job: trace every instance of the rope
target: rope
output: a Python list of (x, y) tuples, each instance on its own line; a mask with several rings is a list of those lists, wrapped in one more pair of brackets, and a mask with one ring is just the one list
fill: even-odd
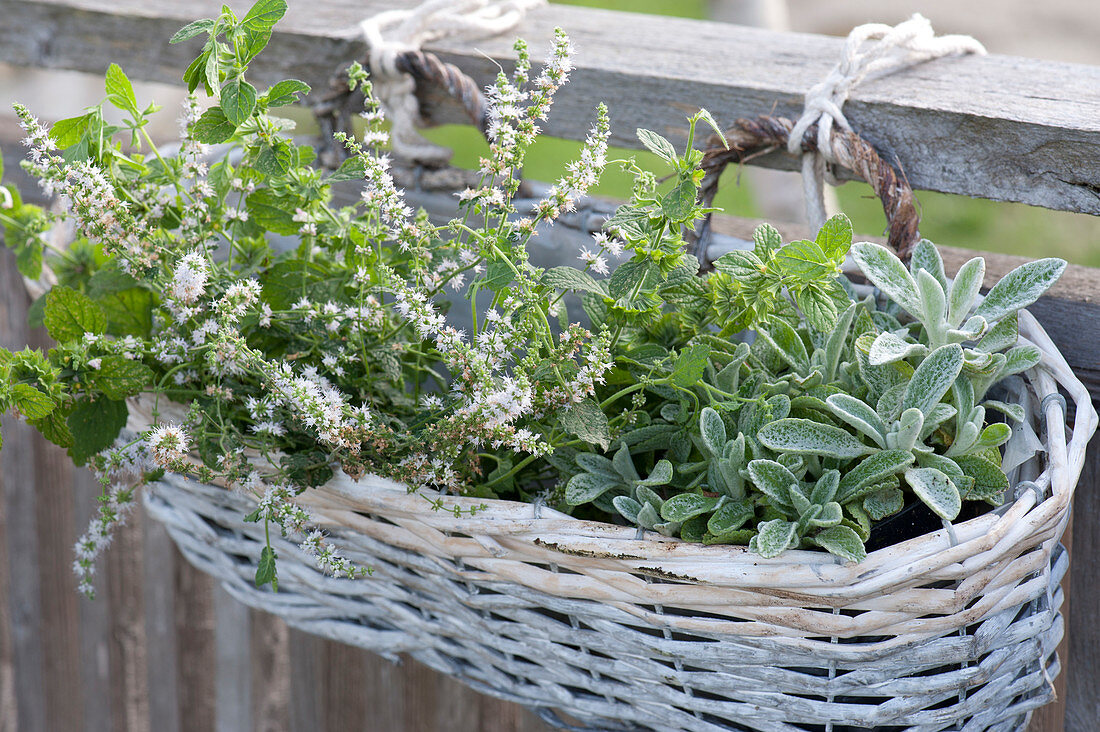
[(400, 157), (437, 165), (446, 163), (452, 154), (449, 149), (431, 143), (414, 130), (422, 123), (413, 77), (400, 68), (399, 57), (410, 51), (418, 51), (423, 44), (446, 37), (477, 38), (503, 33), (517, 25), (527, 11), (542, 4), (546, 0), (429, 0), (414, 8), (385, 11), (363, 21), (360, 26), (369, 50), (369, 61), (374, 91), (392, 123), (391, 141), (394, 153)]
[(817, 151), (802, 153), (802, 175), (808, 220), (815, 229), (820, 227), (826, 219), (823, 190), (827, 163), (833, 163), (830, 140), (834, 124), (847, 132), (852, 130), (841, 108), (855, 86), (866, 79), (879, 78), (933, 59), (951, 55), (974, 53), (984, 55), (987, 51), (976, 39), (963, 35), (936, 36), (929, 21), (918, 13), (896, 26), (880, 24), (864, 24), (853, 29), (846, 40), (842, 59), (825, 78), (806, 93), (803, 113), (792, 129), (788, 141), (788, 150), (793, 154), (801, 154), (803, 136), (816, 122), (817, 126)]

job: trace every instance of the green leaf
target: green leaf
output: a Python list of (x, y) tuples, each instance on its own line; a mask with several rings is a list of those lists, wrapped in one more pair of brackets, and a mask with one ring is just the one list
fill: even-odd
[(948, 321), (954, 326), (961, 324), (973, 307), (974, 302), (984, 281), (985, 271), (985, 260), (981, 257), (976, 257), (966, 262), (959, 270), (951, 286)]
[(690, 345), (681, 350), (676, 358), (670, 378), (672, 383), (678, 386), (687, 387), (696, 385), (702, 377), (706, 367), (710, 353), (710, 346), (704, 343)]
[(700, 431), (702, 439), (706, 447), (713, 457), (717, 457), (721, 455), (726, 442), (726, 432), (723, 420), (717, 411), (708, 406), (701, 409), (700, 422)]
[(873, 520), (878, 521), (900, 511), (904, 506), (904, 495), (899, 488), (891, 486), (886, 486), (870, 493), (863, 500), (863, 508)]
[(872, 407), (861, 400), (844, 393), (838, 393), (827, 397), (826, 402), (835, 415), (864, 434), (870, 437), (881, 447), (885, 447), (886, 425), (878, 414)]
[(980, 448), (998, 447), (1006, 443), (1011, 436), (1012, 430), (1007, 424), (1001, 423), (995, 423), (987, 426), (982, 432), (976, 445)]
[(86, 333), (101, 334), (105, 332), (107, 325), (107, 318), (103, 309), (84, 294), (74, 289), (62, 286), (54, 286), (46, 296), (44, 323), (51, 336), (60, 343), (79, 339)]
[(169, 44), (175, 44), (191, 38), (202, 33), (209, 33), (214, 27), (216, 22), (212, 19), (201, 19), (188, 24), (175, 33), (169, 41)]
[(839, 428), (806, 419), (794, 418), (785, 418), (767, 424), (759, 431), (758, 438), (767, 448), (778, 451), (817, 455), (842, 459), (855, 458), (876, 451), (872, 448), (863, 444), (849, 433)]
[(612, 498), (612, 503), (616, 510), (625, 518), (632, 523), (637, 523), (637, 517), (642, 508), (642, 504), (628, 496), (620, 495)]
[(925, 271), (935, 279), (945, 293), (949, 289), (942, 259), (934, 244), (926, 239), (921, 239), (913, 249), (910, 262), (910, 271), (917, 276), (919, 270)]
[(86, 377), (90, 389), (101, 392), (109, 399), (118, 400), (137, 394), (152, 383), (154, 376), (152, 370), (139, 361), (133, 360), (117, 355), (101, 356), (100, 368), (89, 372)]
[(135, 115), (139, 114), (137, 103), (132, 84), (120, 67), (112, 62), (106, 73), (105, 86), (108, 101), (120, 110), (131, 112)]
[(236, 125), (228, 119), (224, 111), (218, 106), (213, 106), (205, 111), (191, 127), (191, 136), (195, 141), (208, 144), (217, 144), (227, 141), (236, 130)]
[(725, 536), (741, 529), (743, 525), (755, 515), (754, 505), (747, 499), (725, 503), (709, 518), (707, 527), (710, 532), (717, 537)]
[(1001, 351), (1016, 345), (1019, 341), (1018, 318), (1015, 312), (999, 320), (986, 334), (978, 344), (978, 350), (990, 353)]
[(750, 543), (750, 549), (754, 550), (764, 558), (773, 558), (789, 548), (796, 538), (796, 524), (780, 519), (762, 522), (758, 526), (758, 533)]
[(143, 288), (134, 287), (129, 289), (103, 295), (96, 298), (96, 302), (102, 307), (108, 318), (107, 332), (116, 336), (132, 335), (141, 338), (148, 338), (152, 330), (154, 297), (151, 292)]
[(905, 472), (905, 479), (916, 495), (935, 513), (942, 518), (949, 521), (954, 520), (958, 515), (961, 509), (961, 496), (958, 489), (946, 474), (935, 468), (911, 468)]
[(901, 261), (893, 253), (883, 246), (869, 242), (859, 242), (851, 246), (853, 257), (863, 273), (868, 279), (892, 300), (914, 316), (921, 315), (921, 303), (914, 279)]
[(598, 445), (606, 451), (610, 444), (610, 435), (607, 417), (596, 402), (590, 398), (581, 401), (557, 412), (561, 424), (566, 430), (583, 440)]
[(809, 370), (809, 356), (805, 345), (798, 333), (784, 320), (776, 318), (765, 328), (758, 329), (758, 334), (762, 336), (795, 371), (804, 374)]
[(238, 77), (227, 81), (221, 90), (220, 101), (220, 106), (227, 120), (235, 126), (239, 126), (249, 119), (255, 109), (257, 95), (255, 87)]
[[(267, 91), (267, 107), (278, 107), (290, 105), (296, 103), (300, 94), (308, 94), (312, 88), (306, 83), (296, 79), (290, 79), (278, 82)], [(349, 158), (345, 163), (356, 158)]]
[(1056, 258), (1046, 258), (1024, 264), (1010, 272), (993, 287), (976, 309), (974, 314), (985, 318), (987, 322), (993, 322), (1034, 302), (1059, 279), (1067, 264), (1064, 260)]
[(54, 409), (46, 417), (30, 422), (46, 439), (63, 448), (71, 448), (73, 444), (73, 438), (62, 409)]
[(852, 562), (862, 562), (866, 557), (866, 550), (863, 543), (857, 533), (851, 527), (841, 525), (825, 529), (817, 533), (812, 539), (818, 545), (835, 555)]
[(285, 176), (294, 164), (294, 147), (287, 141), (280, 138), (273, 138), (272, 143), (262, 147), (254, 162), (256, 170), (270, 176)]
[(273, 590), (278, 591), (278, 584), (276, 568), (276, 554), (272, 547), (268, 546), (264, 546), (261, 552), (260, 558), (255, 575), (255, 583), (257, 587), (262, 587), (267, 584), (271, 584)]
[(1036, 346), (1030, 345), (1016, 346), (1005, 353), (1005, 362), (998, 375), (1000, 378), (1025, 371), (1038, 365), (1042, 359), (1042, 353)]
[(324, 180), (328, 183), (352, 180), (364, 180), (366, 175), (366, 170), (363, 161), (358, 157), (350, 157), (342, 162), (338, 168)]
[(603, 476), (590, 473), (583, 473), (573, 476), (566, 485), (565, 500), (568, 505), (575, 506), (586, 504), (594, 500), (617, 486), (618, 482)]
[(946, 323), (947, 311), (947, 302), (945, 293), (942, 287), (933, 275), (924, 269), (918, 269), (916, 278), (922, 304), (922, 320), (926, 327), (936, 332)]
[(713, 511), (719, 499), (692, 493), (683, 493), (671, 497), (661, 506), (660, 515), (667, 521), (684, 522), (691, 518)]
[(819, 245), (815, 242), (804, 240), (800, 240), (789, 243), (778, 250), (775, 255), (776, 261), (781, 267), (785, 275), (796, 278), (804, 283), (825, 278), (835, 272), (835, 266)]
[(680, 224), (689, 221), (694, 215), (697, 191), (695, 183), (689, 179), (684, 179), (671, 191), (661, 199), (661, 209), (664, 216), (674, 224)]
[(748, 466), (750, 478), (755, 486), (768, 497), (775, 508), (790, 511), (793, 507), (790, 490), (792, 486), (798, 487), (799, 483), (798, 478), (785, 466), (775, 461), (763, 459), (751, 460)]
[(35, 420), (44, 418), (53, 411), (56, 405), (54, 399), (34, 386), (24, 383), (16, 383), (11, 388), (11, 399), (15, 407), (29, 420)]
[(42, 270), (43, 263), (44, 243), (37, 237), (28, 237), (25, 243), (16, 250), (16, 266), (21, 275), (30, 279), (36, 279), (40, 277)]
[(570, 266), (558, 266), (547, 270), (541, 277), (541, 283), (554, 289), (582, 291), (602, 295), (607, 294), (594, 278), (587, 273)]
[(839, 266), (846, 256), (852, 244), (853, 232), (852, 224), (845, 214), (837, 214), (828, 219), (820, 229), (815, 239), (817, 245), (834, 264)]
[(77, 400), (67, 419), (67, 424), (72, 436), (72, 445), (69, 450), (69, 455), (77, 465), (83, 465), (89, 458), (110, 447), (127, 423), (128, 410), (124, 401), (114, 400), (100, 397), (95, 399), (83, 398)]
[(772, 225), (764, 223), (758, 226), (753, 230), (754, 253), (759, 259), (761, 263), (771, 255), (771, 253), (782, 246), (782, 238), (779, 232)]
[(638, 128), (636, 134), (638, 138), (646, 148), (670, 164), (675, 164), (677, 158), (677, 154), (673, 145), (666, 139), (655, 132), (646, 129)]
[(871, 346), (868, 356), (869, 363), (874, 366), (880, 366), (903, 360), (913, 356), (922, 356), (928, 352), (928, 347), (920, 343), (911, 342), (904, 340), (890, 331), (885, 331), (877, 336)]
[(796, 304), (805, 316), (808, 323), (819, 332), (828, 332), (834, 328), (837, 322), (838, 310), (835, 298), (827, 292), (821, 290), (815, 286), (809, 286), (795, 292), (794, 296)]
[(244, 62), (252, 59), (263, 50), (270, 38), (272, 29), (283, 16), (288, 8), (285, 0), (258, 0), (251, 8), (241, 22), (245, 35), (246, 45)]
[(1008, 478), (999, 466), (977, 455), (966, 455), (955, 458), (955, 461), (964, 474), (974, 479), (974, 486), (968, 493), (968, 499), (971, 493), (983, 499), (998, 496), (1006, 490), (1010, 484)]
[(262, 188), (247, 196), (245, 203), (251, 221), (270, 232), (285, 235), (292, 235), (298, 233), (302, 223), (293, 221), (292, 203), (279, 196), (272, 190), (268, 188)]
[(50, 128), (49, 135), (56, 143), (60, 149), (64, 150), (79, 142), (89, 127), (90, 115), (64, 119), (57, 122)]
[(958, 344), (950, 344), (936, 349), (924, 359), (915, 371), (906, 388), (902, 403), (902, 409), (915, 408), (927, 416), (959, 376), (963, 362), (963, 350)]
[(859, 497), (862, 488), (879, 483), (884, 479), (901, 472), (914, 462), (914, 455), (909, 450), (883, 450), (875, 453), (866, 458), (854, 468), (843, 475), (841, 479), (836, 500), (843, 504)]

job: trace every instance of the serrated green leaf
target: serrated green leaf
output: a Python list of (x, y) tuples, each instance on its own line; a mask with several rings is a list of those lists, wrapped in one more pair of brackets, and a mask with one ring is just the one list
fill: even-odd
[(754, 253), (761, 263), (770, 256), (772, 252), (782, 247), (782, 238), (779, 232), (772, 225), (764, 223), (758, 226), (753, 231)]
[(640, 142), (649, 150), (670, 164), (674, 164), (677, 159), (677, 154), (674, 146), (666, 139), (657, 133), (647, 129), (637, 128), (636, 134)]
[(15, 407), (29, 420), (35, 420), (44, 418), (54, 410), (56, 404), (53, 398), (30, 384), (18, 383), (11, 386), (11, 400)]
[(945, 520), (952, 521), (957, 517), (961, 509), (961, 496), (959, 491), (947, 475), (935, 468), (911, 468), (905, 472), (905, 480), (915, 493), (932, 511)]
[(256, 105), (257, 93), (255, 87), (238, 77), (227, 81), (222, 87), (220, 97), (220, 106), (227, 120), (235, 126), (239, 126), (251, 117)]
[[(306, 83), (296, 79), (290, 79), (281, 81), (272, 86), (267, 92), (267, 105), (270, 107), (278, 107), (290, 105), (296, 103), (299, 99), (299, 94), (307, 94), (311, 91), (311, 87)], [(355, 158), (349, 158), (350, 161)]]
[(169, 44), (175, 44), (191, 38), (202, 33), (207, 33), (214, 28), (215, 22), (213, 19), (202, 19), (191, 22), (176, 32), (169, 41)]
[(673, 496), (664, 502), (659, 513), (664, 520), (682, 523), (691, 518), (713, 511), (719, 499), (692, 493), (684, 493)]
[(218, 106), (213, 106), (205, 111), (191, 127), (191, 136), (195, 141), (207, 144), (217, 144), (227, 141), (236, 132), (236, 125), (228, 119), (224, 111)]
[(112, 63), (107, 70), (105, 80), (105, 88), (108, 101), (118, 109), (138, 115), (137, 103), (132, 84), (126, 75), (117, 64)]
[(835, 266), (823, 250), (816, 242), (805, 240), (800, 240), (789, 243), (778, 250), (775, 254), (775, 260), (781, 267), (785, 275), (807, 282), (821, 279), (835, 273)]
[(61, 120), (52, 125), (49, 132), (50, 137), (54, 140), (60, 149), (64, 150), (78, 143), (88, 129), (90, 118), (89, 114), (77, 117), (69, 118)]
[(91, 457), (112, 445), (127, 422), (128, 410), (124, 401), (108, 399), (100, 397), (96, 399), (82, 398), (77, 401), (67, 418), (67, 425), (72, 437), (72, 444), (69, 450), (69, 455), (77, 465), (82, 465)]
[(806, 419), (794, 418), (787, 418), (768, 423), (759, 431), (758, 438), (767, 448), (777, 451), (816, 455), (844, 459), (859, 457), (875, 451), (842, 429)]
[(276, 554), (272, 547), (268, 546), (264, 546), (261, 552), (261, 556), (256, 569), (255, 578), (255, 585), (260, 588), (270, 583), (274, 591), (278, 591), (278, 584), (276, 566)]
[(896, 255), (883, 246), (869, 242), (858, 242), (851, 247), (853, 257), (863, 273), (870, 281), (892, 300), (913, 315), (919, 316), (921, 312), (921, 303), (914, 279)]
[(141, 338), (148, 338), (152, 330), (154, 297), (151, 292), (139, 287), (104, 294), (96, 298), (96, 303), (102, 307), (108, 318), (107, 332), (116, 336), (132, 335)]
[(116, 355), (101, 356), (99, 368), (87, 373), (86, 377), (89, 388), (94, 391), (102, 392), (109, 400), (120, 400), (139, 393), (147, 386), (151, 385), (154, 377), (152, 370), (139, 361), (129, 359)]
[(570, 266), (558, 266), (547, 270), (541, 277), (541, 283), (554, 289), (569, 290), (588, 292), (600, 295), (606, 295), (605, 291), (593, 277), (587, 273)]
[(817, 245), (834, 265), (839, 266), (845, 258), (852, 244), (853, 232), (852, 224), (846, 215), (838, 214), (829, 218), (819, 230), (815, 239)]
[(706, 367), (710, 353), (710, 346), (704, 343), (690, 345), (680, 351), (675, 360), (670, 378), (671, 382), (677, 386), (688, 387), (696, 385), (702, 377)]
[(293, 221), (293, 213), (288, 210), (292, 204), (288, 201), (280, 197), (272, 190), (268, 188), (262, 188), (254, 192), (247, 197), (245, 203), (250, 216), (250, 220), (266, 230), (277, 234), (290, 235), (298, 233), (302, 223)]
[(245, 32), (246, 47), (244, 62), (249, 61), (262, 51), (270, 39), (272, 29), (283, 16), (288, 8), (285, 0), (258, 0), (240, 22)]
[(813, 541), (826, 550), (835, 555), (852, 562), (862, 562), (866, 557), (866, 550), (858, 534), (851, 527), (840, 525), (825, 529), (819, 532), (813, 537)]
[(328, 183), (352, 180), (364, 180), (366, 175), (366, 170), (363, 161), (358, 157), (350, 157), (342, 162), (338, 168), (330, 175), (324, 181)]
[(102, 308), (85, 295), (74, 289), (62, 286), (54, 286), (46, 296), (44, 323), (51, 336), (60, 343), (80, 339), (84, 333), (102, 334), (106, 331), (107, 317)]
[(1064, 271), (1067, 263), (1063, 260), (1055, 258), (1045, 258), (1026, 263), (1008, 273), (992, 288), (976, 309), (974, 314), (981, 316), (991, 323), (1034, 302), (1056, 282)]
[(959, 376), (963, 363), (963, 350), (957, 343), (939, 347), (926, 357), (916, 369), (906, 388), (902, 403), (902, 409), (915, 408), (920, 410), (924, 415), (928, 415), (933, 406), (938, 403)]
[(255, 170), (270, 176), (285, 176), (294, 164), (294, 147), (287, 141), (280, 138), (273, 138), (271, 144), (263, 145), (255, 161)]
[(695, 209), (697, 190), (695, 183), (689, 179), (684, 179), (671, 191), (661, 198), (661, 209), (664, 216), (675, 225), (685, 223), (692, 219)]
[(798, 290), (794, 295), (795, 301), (798, 307), (805, 316), (808, 323), (817, 331), (823, 333), (828, 332), (834, 328), (837, 322), (838, 314), (836, 299), (830, 294), (819, 289), (815, 286), (811, 286)]
[(570, 405), (568, 409), (558, 410), (559, 423), (570, 433), (587, 442), (598, 445), (605, 450), (610, 446), (610, 435), (607, 417), (596, 402), (590, 398)]

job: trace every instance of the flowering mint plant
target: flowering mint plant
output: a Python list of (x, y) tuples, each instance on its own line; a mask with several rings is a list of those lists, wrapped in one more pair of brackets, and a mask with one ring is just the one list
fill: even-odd
[[(987, 408), (1021, 420), (1020, 409), (984, 398), (995, 380), (1035, 364), (1035, 352), (1017, 347), (1014, 313), (1055, 281), (1063, 265), (1048, 259), (1011, 274), (978, 305), (981, 264), (969, 264), (951, 286), (932, 245), (919, 246), (911, 272), (875, 244), (852, 244), (851, 224), (842, 216), (830, 220), (814, 239), (784, 243), (772, 227), (760, 227), (750, 250), (727, 254), (704, 274), (685, 248), (684, 234), (709, 211), (698, 204), (702, 153), (693, 147), (699, 123), (720, 130), (705, 109), (691, 116), (683, 152), (654, 131), (638, 130), (639, 140), (669, 167), (664, 183), (631, 160), (617, 162), (634, 181), (633, 195), (579, 253), (579, 265), (537, 269), (528, 260), (527, 245), (540, 228), (573, 208), (606, 167), (609, 120), (601, 104), (579, 156), (534, 207), (518, 209), (519, 170), (571, 68), (572, 47), (559, 29), (543, 67), (534, 69), (525, 43), (515, 43), (516, 67), (487, 88), (491, 118), (477, 186), (459, 192), (459, 216), (440, 226), (409, 206), (391, 174), (383, 116), (365, 69), (352, 64), (347, 85), (365, 96), (362, 136), (336, 135), (348, 158), (333, 172), (313, 166), (314, 150), (289, 138), (290, 123), (273, 113), (310, 91), (293, 78), (260, 90), (250, 82), (249, 67), (287, 7), (282, 0), (261, 0), (241, 19), (228, 10), (182, 28), (171, 42), (206, 39), (183, 78), (191, 92), (180, 119), (180, 145), (169, 155), (144, 130), (155, 105), (141, 105), (121, 68), (107, 70), (105, 101), (125, 114), (122, 125), (107, 124), (101, 105), (47, 129), (17, 104), (29, 151), (24, 166), (67, 205), (63, 215), (40, 211), (4, 188), (0, 218), (22, 274), (52, 284), (31, 310), (59, 345), (49, 351), (0, 352), (0, 401), (100, 475), (104, 488), (100, 513), (76, 546), (80, 587), (90, 594), (95, 561), (142, 485), (171, 470), (247, 493), (257, 502), (248, 519), (295, 537), (323, 570), (348, 578), (364, 575), (317, 529), (294, 497), (342, 471), (354, 479), (369, 473), (398, 479), (439, 509), (441, 494), (547, 500), (564, 510), (695, 541), (744, 545), (768, 557), (795, 546), (820, 547), (851, 561), (860, 559), (872, 525), (916, 499), (950, 520), (966, 498), (997, 502), (1005, 484), (998, 449), (1008, 428), (986, 422)], [(850, 248), (866, 274), (896, 305), (858, 297), (839, 269)], [(450, 324), (445, 294), (465, 295), (472, 325), (467, 333)], [(256, 582), (277, 587), (276, 555), (269, 541), (258, 563)], [(70, 247), (55, 250), (43, 232), (67, 220), (76, 232)], [(151, 410), (154, 426), (139, 435), (124, 430), (133, 409)], [(359, 180), (362, 195), (348, 206), (335, 203), (333, 186)]]

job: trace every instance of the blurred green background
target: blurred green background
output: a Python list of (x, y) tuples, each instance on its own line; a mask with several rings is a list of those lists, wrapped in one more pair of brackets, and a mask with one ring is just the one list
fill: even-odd
[[(920, 191), (918, 197), (922, 213), (921, 234), (941, 245), (1031, 256), (1059, 256), (1079, 265), (1100, 266), (1100, 218), (1012, 204)], [(866, 184), (851, 182), (836, 189), (841, 210), (850, 217), (857, 232), (866, 235), (882, 235), (885, 224), (880, 203)], [(705, 18), (707, 6), (705, 0), (552, 0), (559, 3), (628, 11)], [(550, 181), (560, 176), (566, 163), (576, 156), (580, 145), (576, 142), (544, 137), (534, 146), (524, 172), (531, 179)], [(485, 143), (472, 127), (445, 126), (425, 132), (430, 139), (456, 150), (454, 164), (472, 169), (486, 150)], [(736, 171), (728, 171), (715, 204), (731, 215), (759, 217), (760, 212), (752, 191), (736, 182)], [(619, 199), (629, 197), (631, 180), (615, 166), (609, 166), (594, 194)], [(610, 158), (636, 157), (640, 164), (659, 173), (663, 172), (660, 161), (650, 153), (612, 148)]]

